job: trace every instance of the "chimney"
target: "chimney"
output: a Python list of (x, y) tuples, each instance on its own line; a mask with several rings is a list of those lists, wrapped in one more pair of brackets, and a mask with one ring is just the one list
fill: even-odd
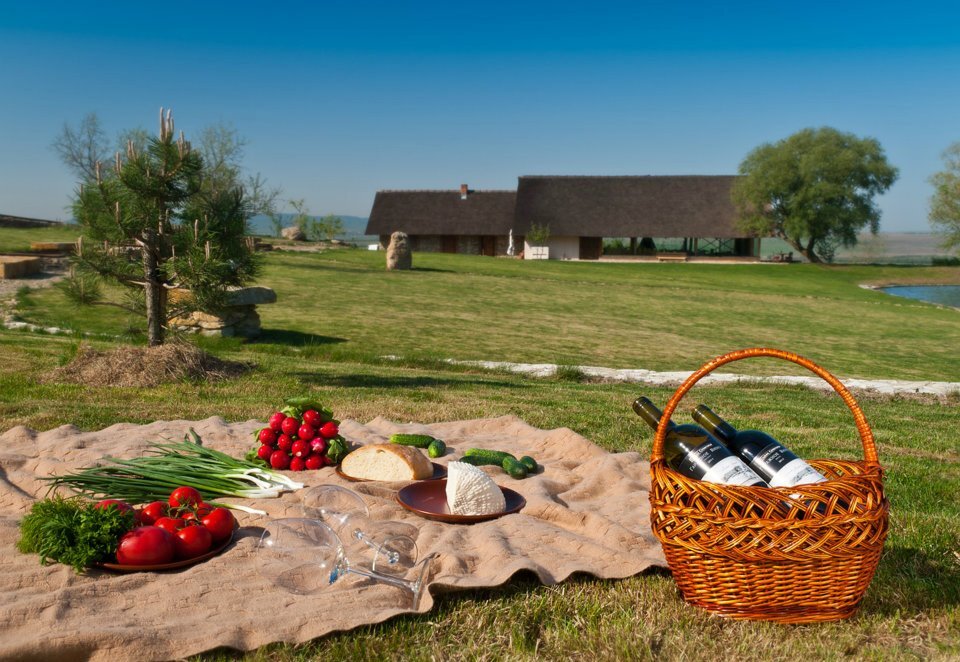
[(466, 184), (461, 184), (460, 187), (460, 196), (461, 200), (466, 200), (468, 195), (468, 185)]

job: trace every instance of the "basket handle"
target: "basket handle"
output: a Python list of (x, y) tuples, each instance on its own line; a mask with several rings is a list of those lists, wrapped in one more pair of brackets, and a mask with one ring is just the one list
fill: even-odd
[(840, 396), (851, 411), (863, 446), (864, 458), (866, 462), (879, 463), (873, 434), (860, 407), (845, 386), (833, 375), (813, 362), (796, 354), (772, 348), (749, 348), (731, 352), (712, 359), (688, 377), (677, 389), (664, 408), (654, 439), (652, 451), (651, 462), (664, 460), (663, 448), (667, 429), (667, 424), (683, 396), (701, 379), (717, 368), (731, 362), (756, 357), (771, 357), (790, 361), (811, 371), (826, 381)]

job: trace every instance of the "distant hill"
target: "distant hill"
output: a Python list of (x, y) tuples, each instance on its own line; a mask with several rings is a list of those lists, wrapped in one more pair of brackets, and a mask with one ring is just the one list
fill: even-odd
[[(372, 238), (364, 234), (368, 220), (368, 218), (355, 216), (335, 214), (343, 220), (344, 232), (336, 238), (346, 241), (360, 241)], [(262, 215), (252, 218), (250, 222), (252, 232), (258, 235), (273, 236), (274, 230), (269, 218)], [(292, 214), (281, 214), (285, 227), (291, 224), (291, 219), (296, 215)], [(322, 217), (327, 214), (315, 214), (316, 217)]]

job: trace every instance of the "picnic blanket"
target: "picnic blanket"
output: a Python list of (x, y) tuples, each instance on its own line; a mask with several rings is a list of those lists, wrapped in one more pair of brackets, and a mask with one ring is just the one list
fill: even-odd
[[(47, 488), (38, 478), (93, 464), (105, 456), (136, 457), (152, 442), (181, 439), (193, 427), (208, 446), (240, 457), (252, 445), (252, 433), (265, 424), (254, 420), (234, 424), (214, 417), (200, 421), (159, 421), (148, 425), (120, 424), (89, 433), (70, 425), (39, 433), (19, 425), (0, 435), (0, 659), (176, 659), (223, 646), (246, 651), (277, 641), (297, 643), (414, 611), (408, 594), (401, 589), (351, 575), (312, 595), (295, 595), (277, 587), (257, 571), (256, 548), (267, 518), (303, 517), (299, 490), (274, 499), (232, 501), (268, 511), (268, 517), (236, 512), (241, 528), (223, 554), (179, 571), (116, 574), (96, 568), (80, 576), (62, 564), (40, 565), (38, 556), (17, 553), (18, 522)], [(497, 482), (525, 496), (523, 511), (482, 523), (459, 525), (427, 520), (399, 506), (394, 495), (405, 483), (347, 482), (331, 468), (291, 474), (308, 485), (337, 484), (360, 492), (375, 517), (413, 524), (421, 556), (436, 554), (429, 568), (428, 588), (415, 611), (429, 612), (439, 591), (502, 585), (520, 571), (532, 571), (545, 585), (559, 583), (574, 573), (588, 573), (600, 578), (624, 578), (665, 562), (649, 524), (649, 465), (635, 452), (610, 454), (569, 429), (540, 430), (513, 416), (427, 425), (394, 423), (379, 417), (365, 424), (343, 420), (340, 432), (353, 444), (382, 443), (394, 432), (427, 433), (445, 440), (450, 451), (436, 462), (446, 464), (472, 445), (537, 457), (544, 470), (524, 480), (515, 480), (493, 467), (487, 469)]]

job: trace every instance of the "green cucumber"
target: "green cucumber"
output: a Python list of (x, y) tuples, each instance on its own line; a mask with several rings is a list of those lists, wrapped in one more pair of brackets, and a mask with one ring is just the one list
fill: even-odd
[(475, 466), (481, 466), (493, 464), (482, 458), (470, 456), (462, 456), (458, 461)]
[(429, 447), (432, 441), (436, 441), (433, 436), (422, 434), (404, 434), (399, 433), (391, 435), (389, 442), (400, 445), (412, 446), (425, 449)]
[(530, 456), (525, 455), (520, 458), (519, 461), (528, 471), (530, 473), (536, 473), (538, 470), (538, 465), (535, 459)]
[(485, 464), (501, 466), (506, 458), (510, 458), (516, 461), (515, 456), (506, 452), (486, 449), (474, 448), (469, 448), (464, 453), (465, 457), (473, 457), (483, 459)]
[(443, 456), (446, 452), (446, 445), (441, 439), (433, 439), (429, 444), (427, 448), (428, 456), (432, 458), (437, 458)]
[(518, 460), (515, 457), (511, 456), (504, 459), (501, 466), (506, 473), (515, 479), (523, 479), (527, 477), (528, 471), (526, 467)]

